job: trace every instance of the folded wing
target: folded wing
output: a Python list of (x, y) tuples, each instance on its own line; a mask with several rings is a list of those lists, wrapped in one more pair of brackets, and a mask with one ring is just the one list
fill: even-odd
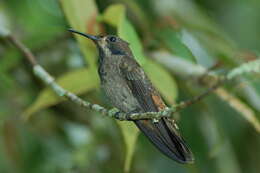
[[(157, 148), (167, 156), (176, 161), (180, 163), (192, 163), (194, 159), (192, 153), (179, 133), (176, 124), (171, 119), (165, 118), (161, 118), (159, 121), (155, 122), (152, 120), (139, 120), (135, 121), (137, 126), (148, 138)], [(162, 100), (159, 94), (146, 76), (144, 72), (134, 59), (131, 60), (132, 57), (127, 57), (131, 61), (127, 61), (127, 64), (122, 63), (121, 68), (121, 73), (127, 81), (128, 86), (137, 100), (140, 105), (139, 109), (141, 113), (142, 112), (156, 112), (166, 107)]]

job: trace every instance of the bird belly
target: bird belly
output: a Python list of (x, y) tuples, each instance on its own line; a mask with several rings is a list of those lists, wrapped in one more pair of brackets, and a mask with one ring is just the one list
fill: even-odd
[(139, 104), (135, 97), (133, 95), (130, 89), (126, 83), (126, 81), (117, 74), (118, 75), (112, 75), (109, 77), (107, 76), (109, 80), (105, 80), (102, 85), (102, 87), (106, 95), (114, 107), (118, 108), (120, 111), (125, 112), (131, 112), (139, 108)]

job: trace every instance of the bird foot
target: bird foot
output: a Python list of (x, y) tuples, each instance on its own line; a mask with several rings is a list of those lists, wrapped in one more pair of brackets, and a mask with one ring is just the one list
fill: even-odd
[(121, 120), (133, 121), (136, 119), (132, 119), (131, 116), (134, 112), (135, 113), (139, 112), (139, 109), (135, 109), (135, 110), (125, 113), (120, 111), (118, 111), (114, 114), (116, 119)]

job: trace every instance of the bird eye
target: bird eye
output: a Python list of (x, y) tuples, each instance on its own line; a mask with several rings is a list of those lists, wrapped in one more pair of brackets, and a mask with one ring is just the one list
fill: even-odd
[(113, 37), (113, 36), (109, 38), (109, 41), (114, 42), (116, 41), (116, 37)]

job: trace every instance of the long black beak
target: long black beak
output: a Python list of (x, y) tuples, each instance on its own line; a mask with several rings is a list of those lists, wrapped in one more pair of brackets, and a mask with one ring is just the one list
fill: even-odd
[(99, 40), (99, 37), (97, 36), (87, 34), (77, 31), (73, 29), (68, 29), (69, 32), (70, 30), (70, 32), (78, 34), (88, 38), (94, 41), (95, 42)]

